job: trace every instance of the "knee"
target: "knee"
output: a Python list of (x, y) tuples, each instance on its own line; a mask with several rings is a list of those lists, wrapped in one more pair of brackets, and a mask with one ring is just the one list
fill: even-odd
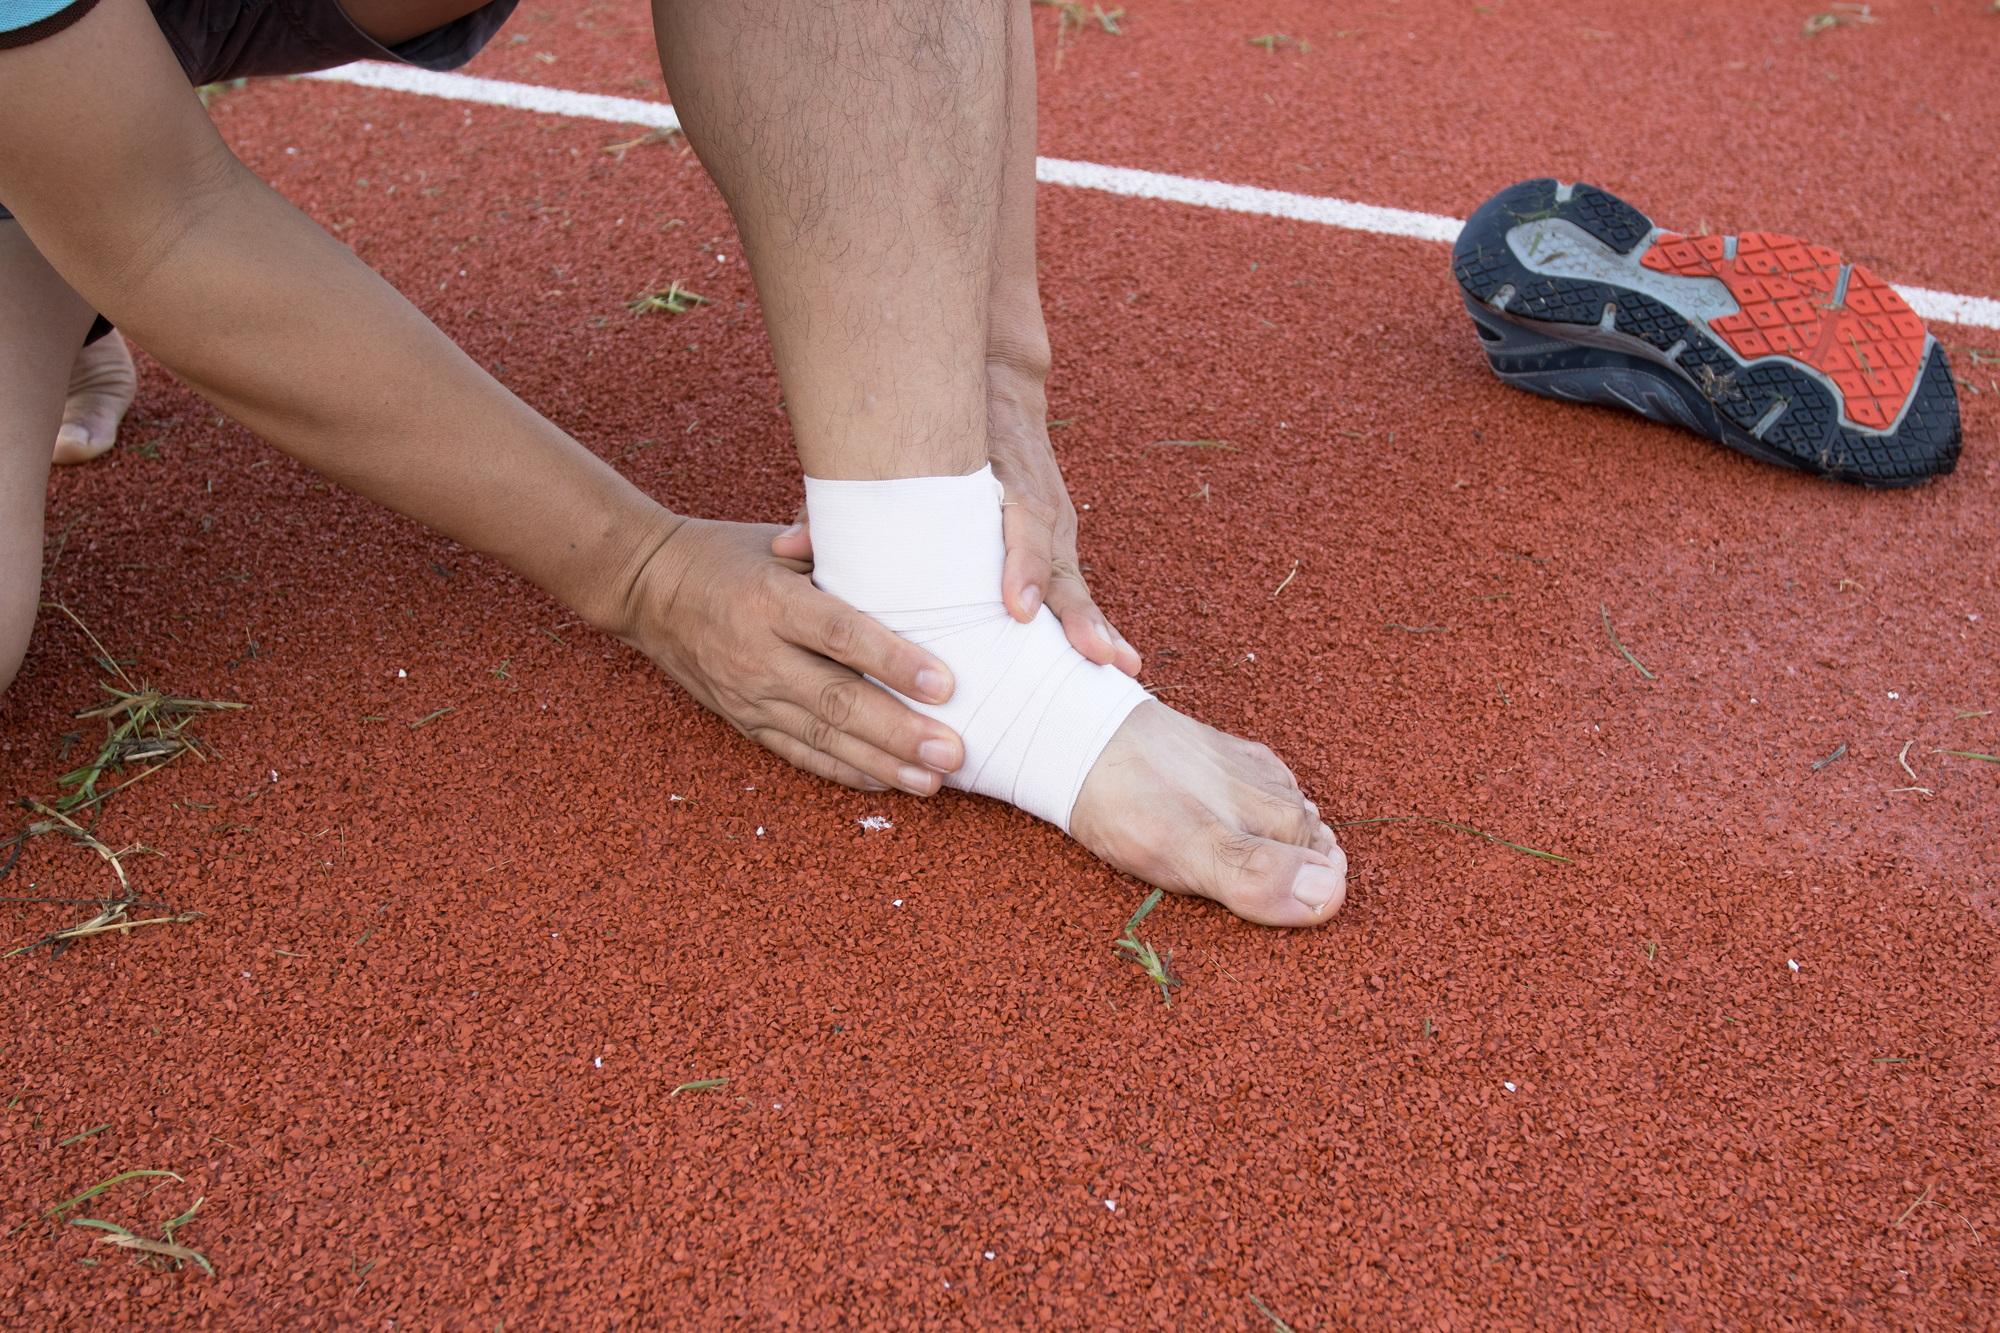
[(4, 693), (14, 681), (24, 661), (38, 609), (39, 584), (36, 580), (26, 582), (24, 587), (0, 588), (0, 693)]
[(27, 643), (27, 633), (15, 635), (10, 632), (0, 639), (0, 694), (4, 694), (14, 681), (24, 660)]

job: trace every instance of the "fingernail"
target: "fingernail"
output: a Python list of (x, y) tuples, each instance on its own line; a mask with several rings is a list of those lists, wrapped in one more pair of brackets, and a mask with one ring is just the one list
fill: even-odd
[(1341, 879), (1331, 868), (1308, 864), (1300, 868), (1295, 879), (1292, 892), (1294, 897), (1307, 906), (1316, 914), (1323, 912), (1339, 893), (1341, 888)]
[(1038, 585), (1030, 585), (1023, 590), (1022, 598), (1030, 614), (1035, 612), (1041, 607), (1042, 591)]
[(931, 794), (936, 775), (929, 770), (912, 766), (905, 766), (899, 769), (898, 776), (899, 785), (912, 794), (922, 796)]
[(919, 755), (923, 762), (939, 772), (948, 772), (956, 767), (955, 761), (956, 757), (954, 747), (946, 741), (933, 739), (921, 743), (919, 747)]
[(918, 671), (916, 681), (919, 691), (928, 702), (942, 703), (947, 701), (952, 691), (951, 679), (944, 671), (926, 666)]

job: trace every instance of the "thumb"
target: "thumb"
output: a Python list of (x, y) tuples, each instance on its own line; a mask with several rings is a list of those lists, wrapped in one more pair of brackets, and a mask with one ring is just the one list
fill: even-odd
[(782, 558), (810, 562), (812, 558), (812, 548), (806, 510), (801, 507), (793, 524), (776, 535), (772, 540), (771, 549), (773, 555)]

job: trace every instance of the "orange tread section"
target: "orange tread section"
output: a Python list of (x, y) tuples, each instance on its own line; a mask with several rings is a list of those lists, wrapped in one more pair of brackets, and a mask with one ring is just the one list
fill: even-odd
[(1921, 373), (1925, 330), (1921, 319), (1889, 285), (1859, 265), (1853, 266), (1843, 304), (1832, 306), (1842, 260), (1833, 250), (1776, 233), (1746, 233), (1739, 238), (1734, 259), (1726, 258), (1723, 237), (1663, 233), (1641, 260), (1647, 268), (1680, 276), (1721, 278), (1740, 306), (1740, 312), (1710, 320), (1710, 327), (1744, 358), (1784, 355), (1826, 373), (1841, 391), (1846, 417), (1857, 425), (1887, 430), (1895, 420)]

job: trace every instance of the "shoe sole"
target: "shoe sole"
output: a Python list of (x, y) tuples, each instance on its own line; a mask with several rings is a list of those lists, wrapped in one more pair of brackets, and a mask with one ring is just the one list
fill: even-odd
[(1911, 486), (1954, 469), (1961, 443), (1958, 403), (1946, 354), (1891, 285), (1826, 248), (1774, 233), (1690, 236), (1664, 231), (1634, 207), (1596, 187), (1539, 179), (1515, 184), (1491, 198), (1469, 219), (1454, 249), (1454, 272), (1495, 374), (1511, 385), (1548, 397), (1621, 407), (1699, 433), (1760, 460), (1831, 478), (1879, 487)]

